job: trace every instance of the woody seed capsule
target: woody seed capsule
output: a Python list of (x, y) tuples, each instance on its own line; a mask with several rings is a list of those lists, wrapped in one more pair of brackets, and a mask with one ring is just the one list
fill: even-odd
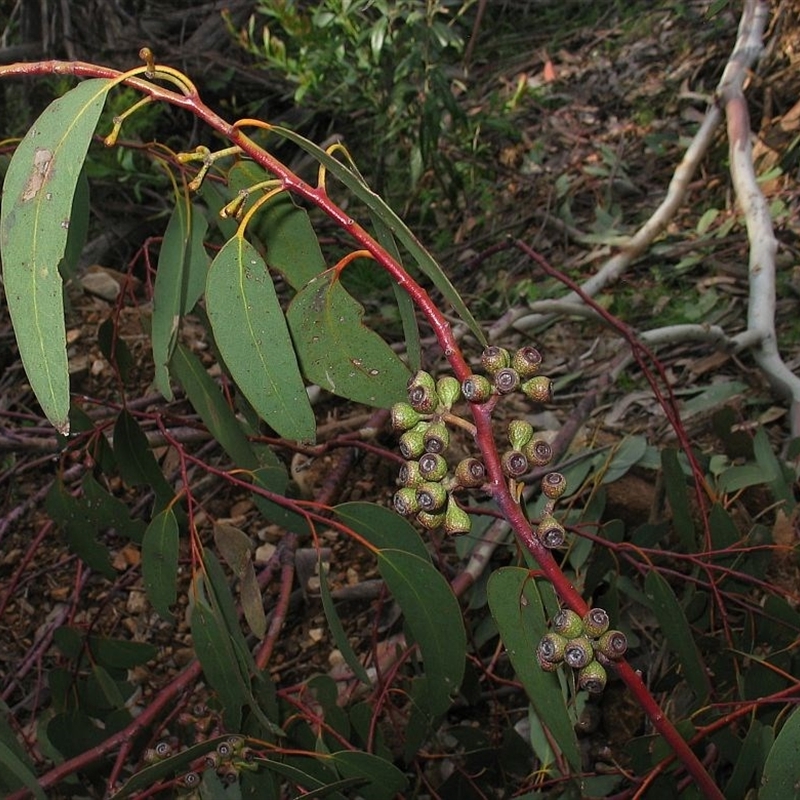
[(609, 615), (603, 608), (591, 608), (583, 618), (584, 628), (587, 636), (594, 638), (600, 637), (608, 630), (610, 623)]
[(592, 661), (579, 670), (577, 681), (579, 688), (594, 694), (598, 694), (602, 692), (606, 685), (607, 681), (607, 674), (605, 668), (597, 661)]
[(477, 458), (469, 457), (462, 460), (456, 467), (454, 473), (457, 483), (466, 488), (476, 488), (480, 486), (485, 482), (486, 476), (485, 466)]
[(442, 526), (445, 521), (445, 512), (441, 511), (441, 512), (430, 513), (425, 511), (420, 511), (416, 517), (417, 521), (427, 530), (433, 530)]
[(508, 394), (516, 390), (520, 385), (520, 379), (518, 373), (514, 370), (510, 368), (504, 368), (495, 373), (494, 378), (494, 385), (498, 393), (502, 395)]
[(568, 641), (565, 647), (564, 656), (564, 661), (570, 666), (576, 669), (579, 669), (587, 665), (594, 657), (592, 645), (588, 638), (584, 636), (580, 636)]
[(428, 513), (433, 513), (443, 510), (447, 499), (447, 491), (444, 486), (440, 483), (432, 481), (425, 481), (416, 491), (417, 501), (421, 510)]
[(541, 353), (535, 348), (530, 346), (526, 346), (517, 350), (512, 357), (510, 366), (517, 371), (522, 380), (532, 377), (537, 373), (542, 361)]
[(553, 517), (549, 516), (542, 519), (537, 529), (537, 534), (539, 539), (544, 546), (550, 549), (560, 547), (565, 542), (566, 534), (564, 527)]
[(471, 375), (462, 382), (461, 388), (463, 396), (468, 402), (479, 403), (483, 403), (490, 399), (493, 393), (493, 388), (491, 383), (485, 376), (479, 375)]
[(544, 476), (541, 484), (543, 493), (548, 499), (555, 500), (562, 496), (566, 490), (567, 486), (567, 482), (565, 477), (561, 473), (553, 472)]
[(393, 430), (398, 431), (405, 431), (412, 428), (422, 420), (421, 415), (408, 403), (400, 402), (393, 405), (391, 409), (391, 422)]
[(450, 433), (445, 424), (440, 421), (430, 423), (429, 427), (424, 432), (423, 436), (425, 451), (431, 453), (442, 453), (447, 449), (450, 443)]
[(549, 632), (543, 636), (538, 645), (537, 650), (538, 655), (544, 660), (552, 663), (556, 663), (562, 661), (565, 655), (568, 640), (562, 636), (553, 632)]
[(437, 453), (427, 452), (420, 457), (419, 462), (419, 472), (426, 481), (440, 481), (446, 476), (448, 468), (447, 462), (445, 458)]
[(536, 376), (522, 383), (521, 389), (526, 396), (530, 399), (537, 402), (544, 403), (549, 402), (552, 398), (552, 382), (547, 376)]
[(495, 346), (490, 346), (485, 348), (481, 356), (481, 363), (483, 367), (488, 373), (493, 375), (500, 370), (509, 366), (510, 362), (510, 355), (508, 351), (503, 348)]
[(552, 460), (553, 454), (551, 446), (546, 440), (539, 438), (534, 438), (523, 447), (523, 453), (528, 459), (531, 465), (538, 467), (547, 465)]
[(573, 609), (563, 608), (556, 615), (552, 621), (553, 631), (569, 639), (582, 635), (584, 626), (581, 617)]
[(504, 453), (501, 458), (501, 464), (504, 475), (510, 478), (517, 478), (525, 474), (529, 468), (528, 460), (521, 451), (512, 450)]
[(618, 660), (622, 658), (627, 650), (627, 639), (624, 633), (618, 630), (608, 630), (598, 638), (596, 645), (599, 654), (600, 653), (610, 660)]

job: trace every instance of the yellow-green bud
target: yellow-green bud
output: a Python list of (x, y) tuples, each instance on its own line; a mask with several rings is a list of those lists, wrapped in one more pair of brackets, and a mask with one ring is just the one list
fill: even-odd
[(537, 653), (542, 660), (553, 663), (558, 663), (564, 659), (568, 641), (565, 637), (553, 632), (549, 632), (543, 636), (538, 645), (537, 649)]
[(482, 462), (473, 457), (469, 457), (462, 460), (456, 467), (454, 472), (455, 478), (458, 484), (466, 488), (476, 488), (481, 486), (485, 483), (486, 477), (486, 472), (485, 467)]
[(519, 419), (513, 419), (508, 426), (508, 438), (513, 450), (522, 450), (531, 441), (534, 431), (533, 427), (529, 422)]
[(596, 638), (601, 636), (609, 629), (610, 621), (608, 613), (603, 608), (591, 608), (583, 618), (584, 628), (586, 635), (592, 638)]
[(421, 421), (418, 425), (402, 434), (399, 440), (398, 445), (401, 454), (406, 461), (417, 459), (425, 452), (424, 432), (429, 424)]
[(532, 377), (536, 375), (542, 362), (542, 357), (540, 352), (535, 347), (527, 346), (517, 350), (512, 356), (510, 366), (517, 371), (522, 380)]
[(409, 404), (418, 412), (422, 414), (429, 414), (435, 412), (439, 404), (439, 399), (436, 390), (436, 384), (432, 376), (428, 373), (423, 371), (418, 371), (410, 380), (407, 387), (408, 399)]
[(405, 431), (411, 429), (421, 421), (422, 417), (409, 403), (401, 402), (394, 404), (391, 408), (391, 422), (393, 430), (398, 431)]
[(462, 394), (467, 401), (474, 403), (484, 403), (492, 397), (493, 393), (493, 388), (491, 383), (485, 376), (473, 374), (464, 380), (461, 386)]
[(594, 657), (594, 653), (592, 645), (589, 639), (585, 636), (581, 636), (568, 640), (565, 647), (564, 656), (564, 661), (570, 666), (576, 669), (584, 668)]
[(444, 457), (436, 453), (426, 452), (420, 458), (418, 463), (419, 467), (419, 471), (424, 480), (436, 482), (440, 481), (446, 476), (448, 469), (447, 461)]
[(541, 543), (548, 548), (556, 548), (561, 546), (565, 542), (566, 534), (564, 527), (552, 516), (546, 516), (541, 520), (536, 532)]
[(441, 406), (448, 411), (457, 403), (461, 396), (461, 386), (458, 380), (452, 376), (444, 376), (439, 378), (436, 384), (436, 391), (440, 401)]
[(421, 510), (431, 514), (440, 511), (444, 508), (447, 501), (447, 491), (444, 486), (440, 483), (432, 481), (426, 481), (416, 489), (416, 493), (417, 501)]
[(445, 513), (443, 511), (432, 513), (421, 511), (417, 515), (416, 519), (426, 530), (433, 530), (442, 526), (445, 521)]
[(555, 615), (552, 621), (553, 631), (569, 639), (574, 638), (583, 634), (584, 630), (583, 622), (579, 614), (571, 609), (563, 608)]
[(403, 516), (410, 516), (416, 513), (421, 509), (417, 497), (417, 492), (415, 488), (409, 487), (403, 487), (394, 494), (393, 501), (393, 505), (396, 511)]
[(538, 467), (547, 465), (552, 460), (553, 454), (552, 448), (548, 442), (541, 438), (534, 438), (523, 447), (523, 452), (528, 459), (531, 465)]
[(451, 496), (448, 499), (444, 523), (444, 530), (449, 535), (459, 535), (468, 533), (471, 529), (471, 519), (468, 513), (461, 508)]
[(591, 662), (579, 670), (577, 679), (579, 688), (594, 694), (598, 694), (602, 692), (606, 685), (607, 681), (607, 673), (605, 669), (597, 660)]
[(550, 500), (555, 500), (561, 497), (566, 490), (567, 486), (566, 478), (561, 473), (553, 472), (544, 476), (541, 485), (543, 494)]
[(423, 440), (424, 438), (425, 451), (438, 454), (444, 452), (448, 447), (450, 443), (450, 433), (445, 424), (439, 420), (431, 423), (424, 433)]
[(549, 402), (552, 398), (552, 382), (547, 376), (536, 376), (525, 381), (521, 386), (521, 389), (528, 398), (536, 402), (543, 403)]
[(509, 394), (516, 390), (520, 385), (520, 379), (518, 373), (514, 370), (510, 368), (505, 368), (498, 371), (493, 377), (493, 383), (498, 394), (504, 395)]
[(419, 468), (419, 463), (416, 461), (406, 461), (401, 467), (399, 471), (398, 477), (400, 484), (404, 487), (408, 487), (415, 488), (421, 484), (424, 480)]
[(484, 369), (490, 374), (494, 374), (501, 369), (508, 367), (511, 359), (509, 353), (506, 349), (495, 346), (490, 346), (485, 348), (481, 356), (481, 363)]

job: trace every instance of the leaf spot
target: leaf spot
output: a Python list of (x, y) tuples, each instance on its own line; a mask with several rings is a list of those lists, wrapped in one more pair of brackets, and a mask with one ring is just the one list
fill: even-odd
[[(24, 202), (34, 199), (43, 186), (52, 175), (53, 169), (53, 153), (49, 149), (43, 148), (36, 148), (33, 161), (33, 169), (29, 177), (22, 194), (21, 199)], [(52, 194), (48, 193), (47, 199), (52, 199)]]

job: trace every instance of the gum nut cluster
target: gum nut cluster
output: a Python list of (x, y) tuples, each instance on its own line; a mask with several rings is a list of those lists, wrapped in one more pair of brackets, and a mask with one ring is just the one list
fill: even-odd
[(442, 527), (449, 536), (468, 533), (471, 527), (471, 519), (452, 496), (458, 488), (477, 488), (485, 483), (485, 467), (477, 458), (464, 458), (451, 473), (445, 453), (450, 443), (450, 433), (444, 419), (462, 396), (461, 384), (453, 376), (444, 376), (436, 380), (427, 372), (419, 371), (409, 381), (407, 389), (408, 401), (395, 404), (391, 410), (392, 428), (400, 433), (399, 448), (405, 462), (399, 472), (399, 488), (393, 499), (394, 508), (403, 516), (413, 516), (425, 528), (431, 530)]
[(602, 693), (607, 681), (607, 667), (624, 656), (627, 649), (627, 640), (624, 633), (609, 628), (610, 621), (607, 612), (601, 608), (592, 608), (582, 617), (570, 609), (563, 609), (553, 618), (550, 631), (542, 637), (537, 648), (537, 660), (544, 671), (556, 671), (563, 663), (576, 671), (578, 687), (590, 693)]

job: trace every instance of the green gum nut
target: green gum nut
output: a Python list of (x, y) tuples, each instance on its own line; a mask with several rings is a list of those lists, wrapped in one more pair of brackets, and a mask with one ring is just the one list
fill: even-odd
[(448, 412), (461, 398), (461, 386), (458, 380), (452, 376), (443, 376), (436, 382), (436, 392), (439, 398), (441, 406)]
[(393, 430), (400, 432), (408, 430), (417, 425), (422, 419), (421, 415), (409, 403), (403, 402), (395, 403), (391, 408), (391, 423)]
[(506, 368), (510, 365), (511, 359), (509, 352), (503, 348), (495, 346), (490, 346), (485, 348), (481, 356), (481, 365), (488, 373), (493, 375), (502, 369)]
[(561, 497), (567, 489), (567, 482), (565, 477), (561, 473), (553, 472), (544, 476), (541, 485), (543, 494), (550, 500), (555, 500)]
[(575, 638), (583, 634), (584, 630), (583, 620), (581, 619), (580, 615), (571, 609), (565, 608), (559, 611), (552, 620), (553, 631), (569, 639)]
[(448, 471), (448, 465), (446, 459), (437, 453), (427, 452), (420, 457), (418, 464), (419, 468), (419, 472), (425, 481), (437, 482), (442, 480), (446, 475)]
[(578, 671), (577, 681), (579, 688), (593, 694), (598, 694), (602, 692), (606, 685), (607, 681), (607, 673), (604, 667), (597, 661), (592, 661)]
[(510, 365), (519, 375), (523, 380), (535, 376), (539, 369), (542, 362), (542, 358), (541, 353), (535, 348), (528, 345), (517, 350), (512, 356)]
[(511, 445), (512, 449), (522, 451), (525, 446), (531, 441), (534, 431), (533, 426), (525, 420), (515, 419), (510, 422), (508, 426), (508, 439)]
[(603, 608), (591, 608), (583, 618), (584, 628), (586, 635), (592, 638), (596, 638), (601, 636), (609, 629), (610, 621), (608, 613)]
[(493, 377), (494, 386), (498, 394), (504, 395), (509, 394), (519, 388), (521, 382), (518, 373), (514, 370), (510, 368), (504, 368), (495, 373)]
[(564, 656), (564, 661), (571, 667), (575, 669), (580, 669), (584, 667), (592, 661), (594, 657), (594, 653), (591, 641), (585, 636), (580, 636), (568, 641), (565, 647)]
[(407, 387), (408, 402), (414, 410), (422, 414), (427, 414), (434, 413), (439, 404), (439, 400), (436, 390), (436, 384), (432, 376), (428, 373), (423, 371), (418, 371), (409, 381)]
[(517, 450), (510, 450), (502, 454), (501, 461), (501, 465), (504, 475), (509, 478), (518, 478), (525, 474), (529, 469), (529, 464), (528, 460), (523, 453)]
[(423, 438), (426, 452), (439, 454), (443, 452), (449, 447), (450, 441), (450, 433), (445, 424), (439, 420), (431, 423), (424, 433)]
[(449, 535), (460, 535), (468, 533), (471, 529), (471, 519), (468, 513), (461, 508), (451, 496), (448, 499), (444, 523), (444, 531)]
[(419, 458), (425, 451), (424, 430), (427, 429), (427, 423), (419, 423), (418, 425), (402, 434), (399, 440), (398, 445), (401, 455), (408, 461)]
[(401, 467), (398, 474), (398, 480), (403, 487), (417, 488), (425, 479), (420, 472), (418, 461), (406, 461)]
[(523, 447), (523, 453), (529, 461), (531, 465), (536, 467), (545, 466), (552, 460), (553, 454), (552, 448), (548, 442), (541, 438), (534, 438)]
[(393, 505), (395, 510), (402, 516), (410, 516), (417, 513), (420, 508), (417, 498), (417, 492), (415, 488), (409, 487), (403, 487), (396, 492), (393, 497)]
[(541, 660), (552, 663), (556, 663), (561, 662), (564, 658), (568, 641), (565, 637), (553, 632), (549, 632), (542, 637), (537, 647), (537, 654)]
[(620, 631), (611, 629), (605, 632), (597, 639), (596, 646), (598, 653), (613, 661), (621, 659), (625, 655), (628, 646), (627, 639), (624, 633)]
[(433, 530), (441, 527), (445, 521), (445, 512), (439, 512), (431, 513), (424, 511), (420, 511), (416, 517), (417, 521), (427, 530)]
[(543, 403), (549, 402), (552, 398), (552, 382), (547, 376), (537, 376), (527, 380), (521, 385), (521, 389), (528, 398), (536, 402)]
[(473, 374), (465, 379), (461, 385), (462, 394), (467, 401), (474, 403), (483, 403), (489, 400), (493, 394), (493, 387), (491, 383), (485, 376)]
[(466, 488), (476, 488), (481, 486), (485, 483), (486, 477), (486, 470), (484, 464), (474, 457), (468, 457), (459, 462), (454, 471), (455, 478), (458, 484)]
[(541, 543), (546, 547), (550, 549), (560, 547), (564, 543), (566, 536), (566, 532), (563, 526), (552, 516), (546, 516), (541, 520), (536, 532)]
[(416, 496), (420, 510), (432, 514), (443, 510), (447, 501), (448, 494), (446, 488), (440, 483), (432, 481), (426, 481), (416, 489)]

